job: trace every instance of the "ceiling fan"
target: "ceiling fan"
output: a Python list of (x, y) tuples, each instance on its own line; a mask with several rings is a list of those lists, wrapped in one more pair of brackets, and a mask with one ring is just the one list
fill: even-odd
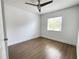
[(28, 5), (36, 6), (38, 9), (40, 13), (41, 11), (41, 7), (45, 6), (53, 2), (53, 0), (46, 2), (42, 4), (41, 5), (40, 0), (37, 0), (38, 2), (37, 6), (36, 4), (28, 3), (27, 2), (24, 4), (30, 4)]

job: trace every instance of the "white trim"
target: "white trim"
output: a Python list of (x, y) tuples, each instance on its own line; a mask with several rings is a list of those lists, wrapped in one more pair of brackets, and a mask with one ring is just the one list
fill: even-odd
[(34, 37), (27, 39), (26, 37), (27, 40), (18, 41), (18, 42), (9, 43), (8, 46), (14, 45), (20, 43), (24, 42), (25, 41), (32, 40), (32, 39), (40, 37), (40, 35), (38, 35)]
[[(58, 40), (59, 39), (57, 38), (51, 37), (43, 35), (40, 37), (43, 37), (56, 41), (64, 43), (71, 45), (76, 46), (76, 44), (71, 43), (67, 41), (67, 42), (62, 40)], [(56, 40), (54, 39), (58, 39)]]

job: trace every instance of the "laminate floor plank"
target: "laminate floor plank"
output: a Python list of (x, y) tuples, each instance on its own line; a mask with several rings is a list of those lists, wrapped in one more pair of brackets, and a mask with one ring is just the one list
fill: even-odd
[(46, 38), (40, 37), (38, 38), (37, 38), (27, 41), (17, 44), (10, 46), (9, 47), (9, 58), (12, 59), (77, 59), (76, 56), (76, 47), (74, 46), (59, 42), (48, 39)]

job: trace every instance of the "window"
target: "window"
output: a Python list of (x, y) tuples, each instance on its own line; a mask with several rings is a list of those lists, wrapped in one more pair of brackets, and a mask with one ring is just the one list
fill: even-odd
[(54, 18), (49, 18), (48, 21), (48, 25), (47, 30), (60, 31), (61, 31), (62, 19), (62, 17), (56, 17)]

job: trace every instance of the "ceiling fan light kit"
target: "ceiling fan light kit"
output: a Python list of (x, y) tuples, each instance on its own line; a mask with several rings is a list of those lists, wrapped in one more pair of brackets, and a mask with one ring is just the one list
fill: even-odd
[(41, 4), (40, 1), (41, 0), (37, 0), (38, 2), (37, 6), (36, 4), (28, 3), (24, 3), (29, 5), (36, 6), (37, 7), (39, 12), (41, 12), (41, 7), (45, 6), (53, 2), (53, 0), (46, 2)]

